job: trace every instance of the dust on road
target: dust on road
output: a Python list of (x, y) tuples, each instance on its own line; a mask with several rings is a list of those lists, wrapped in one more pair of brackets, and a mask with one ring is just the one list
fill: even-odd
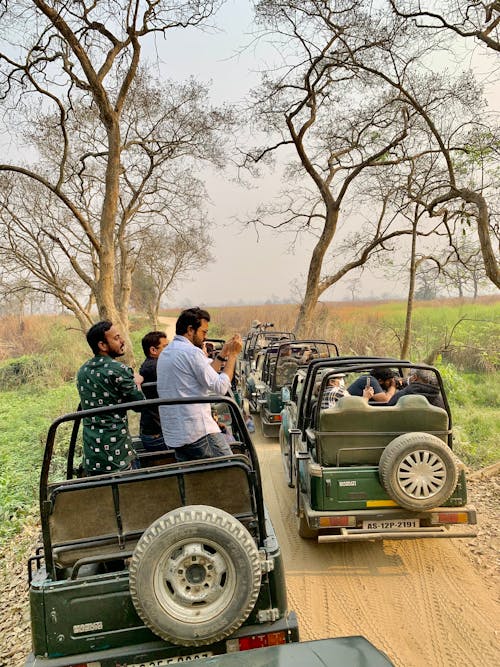
[(297, 533), (294, 509), (294, 490), (287, 487), (282, 469), (278, 440), (263, 439), (258, 427), (254, 439), (261, 464), (265, 499), (277, 533), (283, 556), (287, 583), (289, 607), (297, 612), (302, 640), (351, 635), (362, 635), (388, 654), (397, 667), (492, 667), (500, 664), (500, 607), (491, 591), (454, 539), (430, 539), (322, 544), (300, 538)]

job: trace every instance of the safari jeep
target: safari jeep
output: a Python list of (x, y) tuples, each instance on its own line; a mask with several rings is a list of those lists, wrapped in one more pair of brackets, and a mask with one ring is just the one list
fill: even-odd
[(291, 331), (279, 331), (269, 330), (269, 328), (275, 326), (271, 323), (265, 323), (248, 333), (244, 340), (244, 345), (237, 364), (238, 389), (241, 396), (249, 402), (249, 407), (252, 412), (258, 412), (258, 406), (256, 388), (256, 383), (260, 381), (263, 357), (266, 349), (271, 345), (283, 340), (291, 340), (296, 337)]
[[(289, 399), (282, 413), (280, 443), (285, 474), (288, 484), (296, 489), (296, 507), (298, 531), (301, 537), (326, 542), (361, 540), (445, 537), (469, 537), (476, 534), (470, 526), (476, 523), (475, 509), (468, 506), (464, 466), (452, 452), (452, 420), (441, 377), (437, 369), (404, 361), (376, 358), (341, 357), (311, 362), (307, 369), (298, 369)], [(402, 395), (394, 406), (372, 403), (362, 397), (346, 395), (325, 408), (324, 395), (331, 376), (341, 377), (347, 387), (361, 375), (367, 375), (375, 367), (389, 367), (399, 375), (399, 382), (404, 386), (416, 367), (431, 372), (436, 392), (440, 392), (444, 408), (433, 405), (422, 395)]]
[[(224, 404), (230, 412), (233, 456), (177, 464), (171, 451), (140, 454), (141, 469), (78, 478), (74, 462), (79, 426), (83, 416), (99, 415), (114, 408), (105, 407), (65, 415), (56, 420), (49, 429), (40, 480), (40, 510), (43, 544), (29, 562), (30, 601), (33, 650), (25, 665), (31, 667), (120, 667), (159, 666), (298, 641), (297, 616), (288, 610), (282, 560), (276, 536), (264, 505), (258, 459), (236, 403), (229, 398), (217, 397), (171, 401), (155, 398), (150, 404), (197, 402)], [(120, 409), (137, 409), (140, 403), (120, 404)], [(62, 453), (67, 457), (65, 474), (61, 472)]]
[(257, 392), (261, 426), (264, 437), (278, 437), (281, 420), (281, 412), (283, 408), (283, 395), (289, 395), (288, 390), (283, 392), (284, 388), (291, 386), (293, 379), (298, 368), (306, 366), (315, 358), (327, 358), (333, 355), (338, 355), (338, 349), (335, 343), (315, 339), (313, 340), (297, 340), (275, 343), (266, 349), (262, 365), (260, 380), (257, 384)]

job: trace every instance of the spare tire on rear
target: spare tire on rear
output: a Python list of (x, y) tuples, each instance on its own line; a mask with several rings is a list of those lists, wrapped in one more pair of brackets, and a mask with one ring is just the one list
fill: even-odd
[(457, 484), (458, 472), (452, 452), (440, 439), (432, 434), (413, 432), (398, 436), (386, 446), (379, 461), (379, 473), (381, 482), (389, 496), (401, 507), (411, 510), (425, 510), (439, 506), (448, 500)]
[(160, 517), (144, 532), (135, 549), (130, 566), (130, 593), (137, 612), (146, 625), (158, 636), (177, 645), (198, 646), (221, 641), (242, 625), (254, 607), (260, 590), (261, 566), (259, 552), (254, 540), (246, 528), (235, 517), (220, 509), (202, 505), (193, 505), (176, 509)]

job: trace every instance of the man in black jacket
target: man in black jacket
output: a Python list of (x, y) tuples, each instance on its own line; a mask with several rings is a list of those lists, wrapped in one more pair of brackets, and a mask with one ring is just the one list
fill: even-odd
[(401, 396), (410, 395), (421, 395), (425, 397), (431, 405), (443, 408), (445, 407), (442, 399), (439, 387), (436, 380), (435, 374), (431, 371), (424, 369), (413, 369), (412, 375), (410, 375), (407, 386), (396, 392), (386, 405), (395, 405)]
[[(139, 370), (140, 375), (144, 378), (143, 383), (143, 393), (147, 399), (158, 398), (158, 394), (155, 386), (148, 387), (144, 385), (152, 382), (156, 383), (157, 379), (157, 373), (156, 369), (158, 358), (161, 352), (168, 345), (168, 340), (165, 332), (161, 331), (153, 331), (146, 334), (141, 341), (144, 353), (146, 357)], [(155, 405), (143, 409), (141, 413), (140, 428), (140, 434), (141, 440), (146, 451), (156, 451), (166, 449), (162, 433), (158, 409)]]

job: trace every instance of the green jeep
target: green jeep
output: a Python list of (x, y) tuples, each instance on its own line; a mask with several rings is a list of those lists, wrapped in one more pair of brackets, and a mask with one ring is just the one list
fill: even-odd
[(292, 384), (297, 368), (306, 366), (314, 359), (331, 357), (338, 354), (338, 349), (335, 343), (315, 339), (287, 341), (273, 344), (266, 349), (259, 381), (257, 385), (258, 407), (259, 405), (261, 426), (264, 437), (278, 437), (281, 420), (281, 412), (283, 408), (283, 399), (290, 395), (287, 388)]
[[(339, 357), (311, 362), (306, 369), (299, 369), (292, 385), (290, 398), (282, 412), (280, 444), (285, 475), (289, 486), (296, 488), (296, 511), (299, 536), (325, 542), (361, 540), (442, 537), (470, 537), (477, 533), (469, 526), (477, 522), (474, 507), (468, 506), (464, 465), (452, 453), (452, 420), (441, 377), (436, 368), (388, 358)], [(401, 396), (392, 407), (347, 394), (331, 401), (327, 392), (333, 378), (341, 378), (347, 388), (362, 375), (369, 382), (370, 372), (378, 368), (392, 369), (403, 389)], [(406, 387), (408, 378), (423, 369), (432, 382), (433, 392), (441, 406), (432, 405), (425, 396), (413, 393), (418, 387)]]
[[(258, 459), (237, 404), (228, 397), (214, 397), (173, 401), (154, 399), (147, 402), (151, 405), (188, 402), (223, 403), (231, 413), (232, 456), (177, 464), (171, 451), (140, 453), (141, 469), (80, 478), (73, 461), (81, 418), (101, 414), (117, 407), (106, 407), (65, 415), (56, 420), (49, 429), (40, 480), (40, 510), (43, 544), (29, 562), (29, 587), (33, 649), (25, 665), (31, 667), (133, 667), (172, 664), (255, 648), (299, 641), (296, 615), (288, 610), (281, 552), (270, 520), (264, 505)], [(138, 409), (139, 403), (120, 404), (120, 410)], [(66, 474), (61, 474), (61, 452), (66, 455)]]

